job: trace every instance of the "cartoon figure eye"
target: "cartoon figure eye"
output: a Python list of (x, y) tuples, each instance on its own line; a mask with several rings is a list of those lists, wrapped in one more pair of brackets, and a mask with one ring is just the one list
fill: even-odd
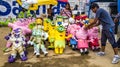
[(63, 23), (61, 22), (56, 23), (59, 25), (60, 25)]

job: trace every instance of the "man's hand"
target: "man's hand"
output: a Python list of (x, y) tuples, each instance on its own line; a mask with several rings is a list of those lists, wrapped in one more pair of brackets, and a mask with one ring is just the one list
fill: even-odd
[(86, 24), (88, 25), (84, 25), (84, 29), (87, 30), (93, 28), (95, 26), (92, 24)]
[(115, 23), (119, 21), (118, 20), (116, 17), (114, 20)]
[(89, 25), (84, 25), (84, 29), (87, 30), (89, 29)]

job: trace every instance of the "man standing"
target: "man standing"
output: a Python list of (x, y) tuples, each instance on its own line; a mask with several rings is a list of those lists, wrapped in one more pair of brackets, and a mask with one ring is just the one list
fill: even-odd
[[(118, 48), (120, 48), (120, 24), (118, 27), (118, 34), (117, 35), (118, 39), (117, 44), (118, 44)], [(116, 16), (114, 20), (115, 23), (118, 22), (116, 23), (120, 22), (120, 11)]]
[(101, 8), (99, 8), (98, 4), (94, 3), (92, 4), (91, 4), (90, 8), (95, 14), (96, 12), (96, 15), (94, 20), (95, 21), (91, 23), (86, 26), (85, 29), (88, 29), (94, 26), (96, 26), (102, 24), (102, 28), (101, 43), (101, 51), (97, 53), (99, 56), (104, 56), (105, 54), (105, 48), (107, 39), (108, 39), (113, 48), (114, 52), (114, 56), (112, 62), (113, 64), (118, 63), (120, 58), (118, 54), (118, 46), (115, 40), (114, 33), (114, 29), (115, 25), (112, 19), (108, 13), (108, 12)]
[(50, 20), (53, 20), (53, 15), (54, 17), (53, 10), (52, 9), (53, 5), (49, 5), (51, 6), (47, 9), (48, 17)]

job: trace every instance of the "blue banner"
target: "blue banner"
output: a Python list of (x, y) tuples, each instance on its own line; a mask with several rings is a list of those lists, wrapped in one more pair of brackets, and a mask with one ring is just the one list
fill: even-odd
[[(21, 11), (22, 7), (19, 5), (18, 4), (16, 1), (17, 0), (11, 0), (13, 1), (7, 0), (0, 0), (0, 16), (3, 17), (11, 16), (14, 17)], [(66, 3), (64, 2), (62, 2), (58, 1), (58, 5), (53, 7), (53, 10), (54, 14), (59, 14), (62, 7), (64, 7)], [(40, 15), (42, 13), (46, 13), (47, 11), (46, 10), (47, 8), (44, 4), (43, 6), (39, 6), (39, 9), (35, 11), (36, 13), (36, 15)], [(2, 9), (3, 9), (3, 10), (2, 11)], [(32, 12), (32, 11), (31, 10), (31, 12)]]

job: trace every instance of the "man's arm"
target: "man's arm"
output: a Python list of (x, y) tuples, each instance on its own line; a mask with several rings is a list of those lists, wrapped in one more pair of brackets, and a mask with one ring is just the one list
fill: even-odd
[(116, 17), (114, 20), (115, 23), (119, 21), (118, 20)]
[(100, 25), (100, 21), (98, 20), (96, 24), (93, 26), (99, 26)]
[(95, 18), (93, 22), (85, 26), (85, 29), (87, 29), (91, 28), (97, 23), (98, 19), (99, 18)]
[(120, 13), (118, 13), (115, 18), (114, 21), (115, 23), (119, 21), (120, 15)]

